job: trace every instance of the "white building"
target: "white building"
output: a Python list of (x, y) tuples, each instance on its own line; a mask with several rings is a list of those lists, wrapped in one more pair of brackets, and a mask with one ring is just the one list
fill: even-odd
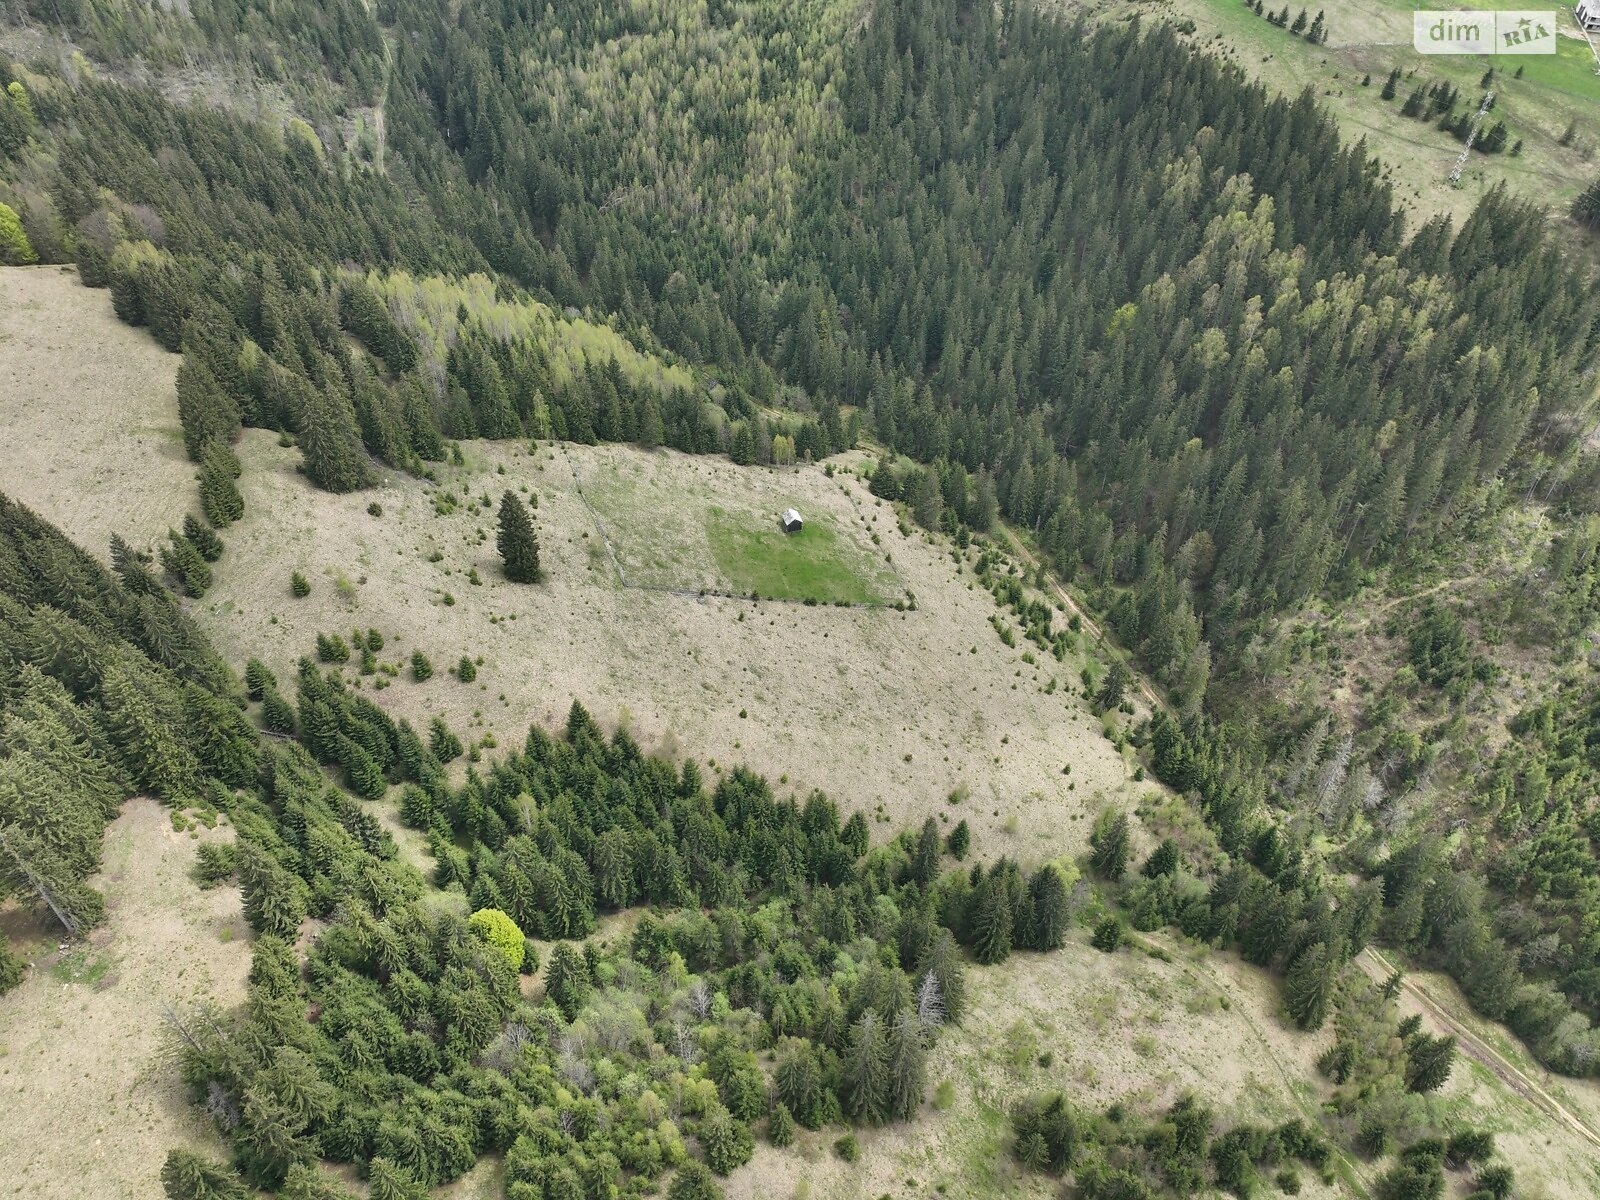
[(1575, 15), (1579, 25), (1589, 33), (1600, 33), (1600, 0), (1579, 0), (1575, 10)]
[(801, 531), (803, 524), (801, 514), (793, 507), (784, 510), (781, 516), (781, 523), (785, 533), (796, 533)]

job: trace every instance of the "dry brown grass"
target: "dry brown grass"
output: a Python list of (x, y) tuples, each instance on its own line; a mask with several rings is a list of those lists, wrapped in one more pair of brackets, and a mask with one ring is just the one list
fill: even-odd
[(174, 831), (168, 811), (149, 798), (131, 799), (106, 833), (103, 873), (90, 882), (106, 895), (109, 919), (84, 942), (60, 953), (54, 931), (24, 918), (15, 908), (0, 910), (5, 926), (34, 966), (27, 980), (0, 1005), (0, 1194), (39, 1200), (85, 1200), (89, 1197), (158, 1200), (164, 1193), (156, 1177), (168, 1149), (181, 1146), (222, 1157), (209, 1124), (183, 1095), (174, 1061), (164, 1052), (163, 1011), (208, 1000), (228, 1007), (242, 1002), (249, 961), (248, 933), (236, 887), (201, 891), (189, 876), (196, 838)]

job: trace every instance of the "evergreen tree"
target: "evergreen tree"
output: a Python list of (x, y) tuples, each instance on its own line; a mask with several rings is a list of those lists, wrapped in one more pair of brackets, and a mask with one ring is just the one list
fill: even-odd
[(667, 1200), (723, 1200), (724, 1193), (707, 1167), (696, 1160), (689, 1160), (677, 1169), (667, 1190)]
[(1122, 704), (1126, 694), (1127, 678), (1127, 670), (1120, 660), (1112, 663), (1096, 692), (1093, 703), (1096, 710), (1102, 712), (1116, 709)]
[(160, 1173), (161, 1183), (169, 1200), (245, 1200), (247, 1193), (239, 1178), (231, 1169), (217, 1165), (184, 1150), (172, 1150), (168, 1154)]
[(780, 1049), (774, 1077), (779, 1101), (789, 1110), (800, 1125), (811, 1130), (820, 1129), (826, 1120), (827, 1108), (821, 1069), (815, 1049), (807, 1040), (790, 1038)]
[(793, 1144), (796, 1134), (796, 1123), (787, 1106), (781, 1101), (775, 1101), (769, 1118), (768, 1129), (768, 1137), (773, 1146), (782, 1149)]
[(943, 1020), (952, 1023), (959, 1023), (965, 1011), (965, 978), (958, 947), (949, 930), (941, 928), (936, 930), (917, 963), (917, 975), (920, 980), (932, 979), (936, 987), (938, 1001)]
[(1052, 864), (1046, 863), (1035, 872), (1029, 882), (1027, 903), (1028, 915), (1023, 941), (1026, 948), (1038, 951), (1059, 950), (1064, 943), (1069, 920), (1067, 888), (1060, 871)]
[(518, 583), (538, 583), (542, 579), (537, 536), (530, 516), (526, 507), (513, 491), (507, 490), (503, 495), (498, 513), (499, 524), (497, 542), (507, 578)]
[(1584, 190), (1573, 203), (1572, 214), (1575, 219), (1591, 229), (1600, 230), (1600, 179), (1597, 179)]
[(206, 562), (214, 562), (220, 558), (224, 548), (221, 540), (212, 529), (204, 525), (191, 514), (186, 514), (183, 523), (183, 536), (192, 543)]
[(369, 1200), (428, 1200), (428, 1191), (395, 1163), (380, 1156), (372, 1159), (369, 1170)]
[(180, 420), (186, 449), (191, 460), (199, 463), (213, 441), (226, 445), (238, 438), (241, 425), (241, 414), (237, 404), (223, 389), (204, 361), (187, 353), (178, 369), (176, 384)]
[(1010, 955), (1013, 944), (1013, 911), (1009, 894), (997, 867), (984, 877), (973, 893), (973, 914), (970, 925), (973, 956), (980, 964), (989, 965), (1004, 961)]
[(1104, 917), (1097, 923), (1092, 935), (1091, 943), (1095, 948), (1104, 952), (1113, 952), (1121, 946), (1124, 937), (1122, 923), (1115, 915)]
[(459, 738), (448, 728), (442, 717), (437, 716), (431, 719), (429, 735), (429, 751), (442, 763), (448, 763), (463, 754), (463, 746)]
[(588, 999), (592, 986), (592, 978), (589, 966), (581, 951), (571, 943), (562, 941), (552, 951), (546, 970), (546, 992), (568, 1021), (572, 1021)]
[(1393, 68), (1389, 74), (1380, 92), (1381, 99), (1388, 101), (1392, 100), (1396, 93), (1401, 74), (1399, 68)]
[(1416, 1093), (1425, 1093), (1438, 1090), (1447, 1081), (1452, 1070), (1456, 1047), (1455, 1038), (1450, 1036), (1435, 1037), (1418, 1031), (1405, 1039), (1405, 1079), (1407, 1090)]
[(201, 456), (200, 482), (199, 489), (203, 512), (214, 527), (222, 528), (244, 516), (244, 502), (235, 482), (240, 473), (238, 462), (231, 449), (222, 442), (214, 440), (206, 444)]
[(896, 1016), (889, 1038), (888, 1053), (888, 1093), (887, 1112), (891, 1119), (905, 1121), (913, 1119), (921, 1103), (926, 1084), (926, 1048), (923, 1032), (915, 1015), (909, 1011), (903, 1011)]
[(1146, 862), (1142, 872), (1146, 878), (1157, 878), (1174, 873), (1181, 866), (1182, 856), (1176, 842), (1170, 837), (1164, 839)]
[(1319, 1030), (1325, 1022), (1332, 999), (1338, 966), (1325, 944), (1319, 942), (1300, 953), (1290, 966), (1284, 989), (1285, 1006), (1292, 1020), (1303, 1030)]
[(175, 530), (168, 529), (169, 545), (161, 549), (160, 556), (163, 567), (171, 578), (178, 584), (185, 595), (192, 598), (199, 598), (209, 589), (212, 579), (210, 568), (194, 544)]
[(841, 1057), (841, 1095), (846, 1113), (855, 1121), (867, 1124), (881, 1124), (889, 1115), (891, 1081), (889, 1069), (888, 1048), (881, 1020), (876, 1013), (870, 1011), (863, 1014), (851, 1029), (848, 1045)]
[(753, 1138), (747, 1125), (737, 1120), (719, 1103), (713, 1102), (711, 1109), (701, 1121), (699, 1134), (707, 1165), (718, 1175), (726, 1175), (749, 1160), (753, 1152)]
[(1128, 820), (1125, 814), (1105, 809), (1097, 819), (1095, 828), (1091, 835), (1091, 860), (1094, 870), (1103, 877), (1114, 882), (1121, 878), (1125, 870), (1130, 847), (1130, 840)]
[(942, 842), (936, 821), (930, 816), (923, 823), (910, 864), (910, 878), (921, 888), (927, 888), (938, 876)]
[(947, 841), (947, 848), (950, 855), (959, 862), (964, 860), (970, 848), (970, 831), (967, 820), (963, 819), (952, 829)]
[(0, 996), (20, 984), (26, 973), (26, 964), (10, 947), (5, 935), (0, 931)]

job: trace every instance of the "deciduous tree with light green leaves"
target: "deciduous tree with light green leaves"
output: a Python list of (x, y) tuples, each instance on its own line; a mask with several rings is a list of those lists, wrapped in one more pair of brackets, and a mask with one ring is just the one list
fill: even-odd
[(0, 203), (0, 262), (9, 265), (29, 265), (37, 262), (37, 256), (16, 211), (4, 203)]
[(511, 917), (499, 909), (487, 908), (475, 911), (469, 919), (469, 928), (491, 947), (502, 955), (514, 971), (520, 971), (524, 961), (526, 950), (525, 938), (522, 931)]

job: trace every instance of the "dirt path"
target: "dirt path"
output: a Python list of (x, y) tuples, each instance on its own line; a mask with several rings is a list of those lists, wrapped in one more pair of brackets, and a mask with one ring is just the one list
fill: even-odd
[[(1103, 630), (1057, 579), (1040, 561), (1011, 527), (1002, 524), (1000, 528), (1008, 545), (1027, 565), (1040, 573), (1048, 585), (1048, 590), (1065, 604), (1069, 612), (1077, 616), (1083, 626), (1102, 647), (1109, 647), (1112, 643)], [(1138, 692), (1153, 711), (1166, 707), (1142, 671), (1135, 669), (1129, 672)]]
[[(1401, 987), (1438, 1023), (1456, 1037), (1458, 1045), (1465, 1054), (1486, 1068), (1508, 1087), (1546, 1115), (1560, 1121), (1595, 1148), (1600, 1149), (1600, 1134), (1582, 1119), (1564, 1106), (1535, 1079), (1503, 1056), (1490, 1044), (1459, 1021), (1423, 988), (1405, 976)], [(1357, 960), (1374, 980), (1383, 981), (1396, 969), (1383, 954), (1369, 946)]]

